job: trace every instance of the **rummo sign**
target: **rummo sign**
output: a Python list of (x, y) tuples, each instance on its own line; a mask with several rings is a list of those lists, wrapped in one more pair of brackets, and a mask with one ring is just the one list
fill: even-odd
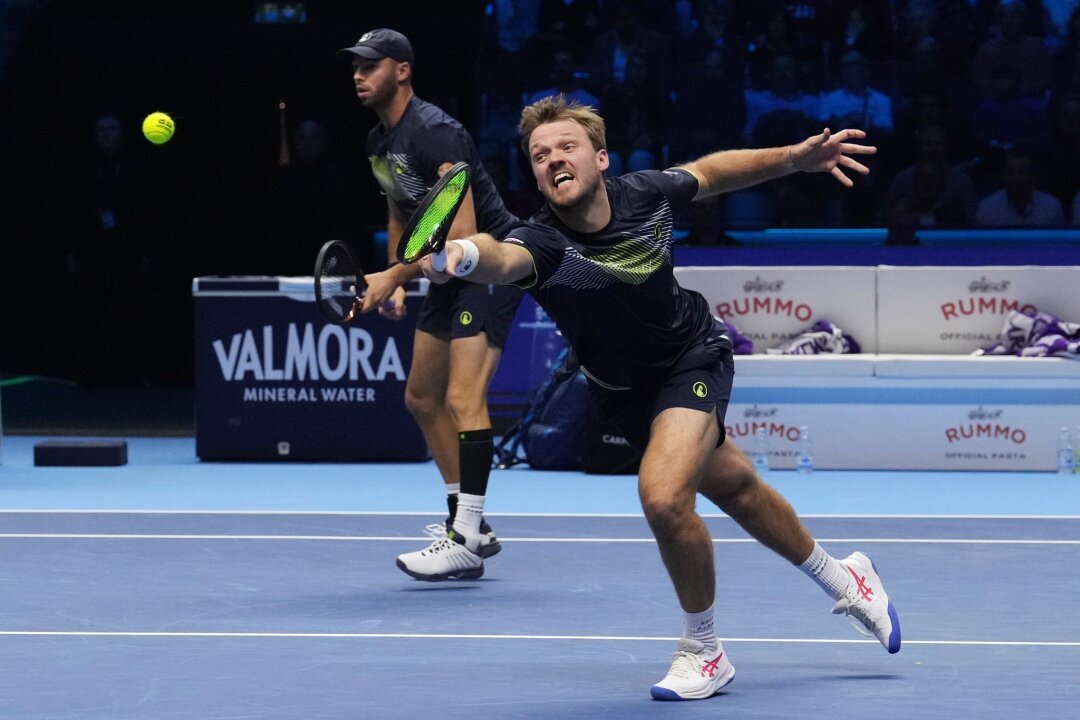
[(876, 352), (875, 317), (875, 269), (868, 267), (779, 267), (677, 267), (674, 273), (682, 286), (702, 293), (717, 315), (730, 322), (744, 335), (753, 341), (755, 354), (779, 346), (797, 336), (818, 320), (828, 320), (855, 339), (865, 352)]
[(756, 392), (749, 388), (740, 392), (737, 384), (725, 423), (729, 439), (749, 455), (753, 450), (754, 432), (762, 427), (768, 438), (770, 466), (775, 469), (793, 469), (798, 449), (798, 427), (805, 425), (810, 428), (814, 466), (819, 469), (916, 470), (1054, 470), (1057, 430), (1062, 424), (1076, 425), (1080, 415), (1061, 407), (1041, 405), (968, 406), (948, 403), (949, 392), (942, 389), (942, 404), (915, 402), (877, 403), (841, 402), (847, 391), (837, 385), (834, 402), (801, 402), (804, 391), (791, 387), (789, 403), (773, 389), (768, 390), (778, 401), (769, 405), (734, 402), (739, 396), (753, 398)]
[(967, 354), (995, 343), (1007, 317), (1013, 311), (1046, 311), (1067, 320), (1080, 318), (1080, 268), (1064, 267), (883, 267), (878, 269), (878, 351), (882, 353), (904, 353)]

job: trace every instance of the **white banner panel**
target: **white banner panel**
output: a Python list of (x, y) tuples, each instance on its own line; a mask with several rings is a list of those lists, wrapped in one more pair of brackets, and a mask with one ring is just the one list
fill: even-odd
[(898, 404), (838, 405), (782, 404), (772, 405), (730, 405), (726, 425), (730, 437), (748, 456), (753, 450), (753, 435), (757, 427), (765, 427), (769, 440), (770, 465), (774, 470), (795, 468), (799, 425), (809, 427), (815, 469), (936, 470), (1052, 471), (1056, 469), (1056, 439), (1061, 425), (1080, 425), (1080, 413), (1075, 408), (1016, 405), (1000, 407), (968, 407), (953, 405), (902, 405)]
[(682, 286), (699, 292), (705, 297), (716, 314), (729, 321), (744, 335), (753, 340), (755, 353), (762, 353), (795, 337), (819, 320), (828, 320), (855, 339), (864, 353), (877, 352), (875, 313), (876, 267), (793, 267), (735, 266), (731, 267), (677, 267), (674, 274)]
[(1080, 267), (904, 267), (882, 266), (878, 269), (877, 290), (878, 314), (878, 338), (877, 351), (883, 353), (966, 354), (995, 343), (1010, 311), (1040, 310), (1054, 314), (1068, 321), (1080, 321)]

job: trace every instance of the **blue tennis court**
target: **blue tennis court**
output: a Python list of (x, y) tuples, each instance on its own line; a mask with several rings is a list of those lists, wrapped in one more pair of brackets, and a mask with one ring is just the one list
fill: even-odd
[(199, 464), (190, 439), (132, 439), (129, 465), (117, 468), (36, 468), (32, 464), (33, 437), (6, 438), (0, 485), (0, 718), (412, 718), (427, 714), (451, 718), (629, 718), (662, 717), (812, 718), (849, 714), (875, 718), (1002, 717), (1072, 717), (1080, 696), (1080, 623), (1073, 608), (1080, 591), (1080, 481), (1046, 473), (771, 473), (768, 480), (790, 499), (816, 537), (836, 555), (860, 548), (872, 556), (900, 613), (905, 647), (894, 657), (828, 612), (832, 603), (813, 583), (707, 506), (718, 566), (717, 627), (738, 675), (722, 695), (696, 703), (657, 703), (647, 691), (665, 672), (681, 629), (679, 607), (637, 503), (634, 478), (516, 470), (493, 473), (488, 515), (504, 546), (481, 580), (430, 584), (411, 580), (394, 567), (394, 556), (427, 544), (423, 526), (444, 516), (434, 464)]

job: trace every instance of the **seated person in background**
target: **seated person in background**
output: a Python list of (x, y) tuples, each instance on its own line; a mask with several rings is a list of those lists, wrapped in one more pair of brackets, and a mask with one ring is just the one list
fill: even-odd
[(736, 147), (740, 144), (746, 115), (744, 94), (741, 84), (741, 73), (738, 67), (732, 68), (730, 61), (725, 62), (725, 55), (719, 48), (707, 51), (703, 62), (687, 66), (675, 95), (671, 145), (672, 160), (679, 162), (698, 157), (712, 150)]
[(767, 86), (760, 90), (747, 89), (745, 93), (746, 105), (746, 124), (744, 130), (744, 139), (749, 140), (754, 136), (756, 127), (761, 117), (777, 110), (791, 110), (811, 118), (819, 117), (819, 99), (817, 95), (805, 92), (801, 89), (799, 67), (794, 55), (783, 54), (775, 57), (771, 64)]
[(1020, 92), (1020, 79), (1005, 68), (995, 70), (992, 93), (977, 100), (970, 130), (973, 137), (983, 148), (1008, 148), (1019, 142), (1024, 142), (1041, 148), (1046, 142), (1048, 131), (1048, 104), (1045, 98), (1025, 95)]
[(663, 157), (668, 138), (668, 124), (673, 116), (670, 97), (664, 84), (658, 81), (649, 57), (642, 52), (633, 52), (627, 62), (625, 82), (608, 85), (599, 105), (617, 130), (608, 135), (610, 141), (609, 154), (614, 172), (631, 172), (658, 168), (664, 161)]
[(553, 52), (550, 74), (551, 86), (528, 93), (525, 99), (525, 103), (530, 104), (543, 98), (562, 95), (581, 104), (597, 108), (600, 99), (585, 89), (579, 79), (576, 64), (572, 53), (564, 49)]
[(597, 36), (592, 46), (589, 59), (591, 90), (602, 95), (608, 87), (625, 82), (628, 78), (631, 56), (637, 53), (643, 54), (649, 63), (658, 88), (670, 87), (669, 59), (671, 55), (670, 38), (644, 25), (641, 16), (641, 3), (630, 0), (623, 0), (615, 4), (613, 12), (613, 28)]
[(899, 171), (890, 185), (886, 199), (886, 216), (889, 224), (925, 226), (968, 224), (973, 218), (977, 200), (975, 185), (969, 176), (959, 168), (948, 163), (948, 137), (944, 128), (937, 125), (926, 125), (915, 131), (918, 141), (917, 162)]
[(1023, 146), (1017, 146), (1007, 152), (1005, 159), (1004, 188), (987, 196), (979, 203), (976, 213), (976, 224), (983, 226), (1052, 226), (1065, 224), (1062, 203), (1052, 195), (1035, 189), (1032, 152)]
[(1052, 73), (1052, 56), (1041, 38), (1025, 34), (1024, 22), (1025, 4), (1019, 0), (999, 0), (989, 38), (979, 46), (972, 62), (972, 78), (977, 92), (985, 96), (993, 94), (996, 74), (1003, 73), (1015, 79), (1019, 94), (1034, 97), (1043, 95), (1049, 86)]
[(890, 98), (880, 91), (869, 86), (870, 67), (866, 57), (858, 50), (850, 50), (843, 54), (841, 62), (841, 86), (821, 97), (818, 117), (829, 126), (855, 126), (860, 127), (879, 136), (892, 134), (894, 129), (892, 106)]

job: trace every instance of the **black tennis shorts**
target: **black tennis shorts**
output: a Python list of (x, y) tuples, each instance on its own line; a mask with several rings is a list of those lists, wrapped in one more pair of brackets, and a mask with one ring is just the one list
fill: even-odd
[(734, 374), (734, 363), (731, 342), (722, 323), (716, 322), (712, 333), (688, 351), (671, 367), (669, 372), (651, 384), (627, 390), (613, 390), (605, 388), (590, 380), (588, 384), (591, 400), (600, 418), (618, 430), (636, 450), (644, 451), (647, 445), (653, 420), (664, 410), (674, 407), (683, 407), (709, 412), (715, 410), (719, 430), (718, 447), (726, 438), (725, 421), (726, 411), (730, 400)]
[(476, 336), (482, 332), (486, 333), (489, 344), (500, 349), (504, 347), (524, 291), (516, 287), (470, 283), (463, 280), (453, 279), (445, 284), (431, 283), (417, 321), (416, 328), (444, 340)]

